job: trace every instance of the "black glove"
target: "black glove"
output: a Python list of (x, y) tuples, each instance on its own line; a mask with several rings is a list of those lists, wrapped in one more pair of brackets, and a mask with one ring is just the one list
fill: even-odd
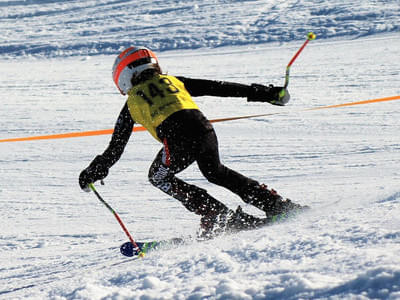
[(105, 161), (103, 157), (99, 155), (99, 156), (94, 157), (96, 158), (91, 162), (89, 166), (80, 173), (79, 180), (79, 184), (81, 188), (85, 191), (89, 192), (90, 190), (88, 185), (95, 182), (95, 181), (104, 179), (108, 174), (108, 168)]
[(274, 105), (284, 106), (285, 104), (289, 102), (290, 98), (290, 94), (289, 94), (288, 90), (282, 87), (275, 87), (272, 85), (266, 86), (258, 84), (252, 84), (249, 89), (249, 93), (247, 99), (248, 102), (267, 102)]

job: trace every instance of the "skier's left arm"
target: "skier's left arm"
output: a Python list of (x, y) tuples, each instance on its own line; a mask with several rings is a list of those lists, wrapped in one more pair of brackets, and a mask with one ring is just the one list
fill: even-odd
[(134, 124), (134, 122), (129, 112), (127, 104), (125, 104), (119, 115), (109, 144), (105, 151), (100, 155), (96, 156), (87, 168), (82, 171), (79, 177), (79, 183), (81, 188), (89, 192), (88, 185), (93, 182), (104, 179), (108, 174), (109, 168), (115, 164), (120, 158), (131, 135)]
[(185, 87), (192, 96), (207, 96), (205, 95), (224, 97), (247, 97), (247, 101), (252, 102), (267, 102), (275, 105), (284, 106), (290, 99), (290, 95), (287, 89), (283, 87), (275, 87), (272, 85), (267, 86), (259, 84), (253, 84), (249, 85), (237, 83), (222, 81), (199, 79), (195, 79), (184, 77), (176, 77), (184, 83)]

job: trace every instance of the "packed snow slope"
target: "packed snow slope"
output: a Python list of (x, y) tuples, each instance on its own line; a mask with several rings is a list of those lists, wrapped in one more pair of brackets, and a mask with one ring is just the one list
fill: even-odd
[[(0, 1), (0, 79), (0, 139), (112, 128), (125, 99), (117, 91), (111, 79), (110, 68), (118, 51), (131, 44), (141, 44), (157, 50), (162, 68), (170, 74), (248, 83), (282, 84), (286, 65), (312, 29), (320, 38), (310, 43), (291, 68), (291, 101), (285, 108), (262, 103), (247, 103), (245, 99), (201, 97), (195, 99), (208, 119), (265, 113), (274, 115), (215, 124), (222, 161), (231, 168), (267, 184), (295, 201), (313, 207), (310, 211), (286, 222), (258, 230), (220, 237), (204, 243), (193, 242), (179, 248), (155, 252), (135, 262), (120, 255), (119, 246), (128, 240), (114, 218), (92, 193), (85, 193), (78, 188), (77, 177), (93, 158), (105, 149), (110, 137), (104, 136), (29, 142), (0, 143), (0, 299), (400, 299), (400, 137), (400, 100), (311, 111), (306, 109), (355, 101), (400, 95), (400, 46), (398, 1), (200, 1), (114, 1)], [(147, 170), (161, 146), (147, 132), (134, 133), (120, 161), (111, 169), (103, 187), (96, 183), (99, 192), (119, 214), (134, 238), (140, 241), (194, 235), (199, 225), (199, 217), (185, 210), (181, 204), (147, 183)], [(190, 183), (199, 185), (234, 210), (240, 204), (246, 212), (261, 216), (261, 212), (245, 204), (235, 195), (206, 181), (194, 165), (178, 175)]]
[(388, 32), (398, 32), (400, 28), (400, 5), (398, 0), (352, 0), (348, 1), (336, 0), (327, 1), (319, 0), (289, 0), (285, 1), (247, 0), (205, 0), (201, 1), (153, 0), (93, 0), (85, 1), (75, 0), (67, 1), (45, 0), (0, 1), (0, 56), (9, 56), (33, 55), (38, 56), (60, 56), (98, 54), (113, 54), (122, 47), (130, 46), (132, 42), (138, 45), (146, 45), (154, 50), (187, 49), (233, 45), (246, 45), (270, 42), (286, 42), (303, 38), (309, 30), (314, 30), (319, 38), (340, 38), (350, 36), (354, 38)]

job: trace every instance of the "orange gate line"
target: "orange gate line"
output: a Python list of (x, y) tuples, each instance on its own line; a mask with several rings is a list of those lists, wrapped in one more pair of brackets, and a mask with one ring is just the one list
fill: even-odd
[[(26, 137), (5, 139), (1, 139), (0, 143), (5, 142), (28, 141), (38, 140), (55, 139), (69, 138), (101, 135), (112, 134), (114, 130), (112, 129), (106, 129), (104, 130), (99, 130), (79, 132), (72, 132), (68, 133), (47, 135)], [(334, 105), (330, 105), (311, 108), (305, 109), (301, 111), (310, 111), (323, 109), (334, 108), (338, 108), (342, 107), (359, 105), (372, 103), (383, 102), (396, 100), (400, 100), (400, 95), (396, 96), (366, 100), (346, 103)], [(241, 116), (222, 118), (210, 120), (212, 123), (243, 119), (273, 115), (282, 114), (280, 111), (276, 113), (271, 113)], [(133, 128), (133, 131), (145, 131), (146, 129), (141, 126), (137, 126)]]

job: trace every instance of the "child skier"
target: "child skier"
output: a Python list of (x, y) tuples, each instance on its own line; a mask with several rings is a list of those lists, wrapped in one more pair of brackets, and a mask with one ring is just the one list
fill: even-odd
[[(191, 96), (247, 97), (247, 101), (268, 102), (275, 105), (285, 105), (290, 97), (287, 90), (281, 93), (282, 87), (265, 86), (257, 84), (247, 85), (235, 83), (172, 76), (163, 74), (155, 54), (145, 47), (130, 47), (117, 56), (112, 71), (113, 80), (123, 96), (128, 94), (128, 98), (117, 120), (111, 140), (103, 154), (96, 156), (87, 168), (82, 171), (78, 179), (81, 189), (88, 190), (88, 184), (104, 179), (108, 174), (109, 168), (119, 160), (130, 137), (135, 122), (143, 125), (163, 146), (151, 165), (148, 176), (150, 182), (159, 189), (178, 200), (190, 211), (201, 216), (201, 225), (204, 236), (210, 236), (217, 231), (253, 228), (265, 223), (274, 216), (295, 209), (300, 209), (301, 206), (279, 196), (274, 190), (270, 190), (265, 186), (228, 168), (220, 162), (217, 139), (215, 132), (211, 124), (201, 112)], [(194, 162), (196, 161), (200, 170), (209, 182), (222, 186), (240, 196), (243, 201), (258, 208), (266, 213), (266, 218), (258, 218), (242, 212), (240, 205), (235, 212), (214, 198), (203, 189), (179, 179), (176, 175)]]

